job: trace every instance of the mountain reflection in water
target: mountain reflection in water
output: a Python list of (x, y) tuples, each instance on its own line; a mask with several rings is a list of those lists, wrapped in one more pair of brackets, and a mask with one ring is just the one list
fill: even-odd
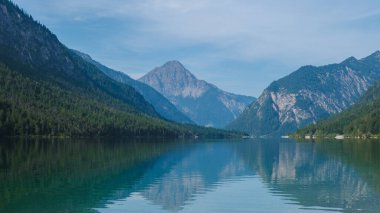
[(291, 140), (263, 140), (177, 141), (96, 139), (90, 140), (46, 140), (20, 140), (4, 141), (0, 143), (0, 212), (105, 212), (134, 211), (189, 212), (193, 211), (208, 212), (248, 212), (264, 210), (269, 212), (284, 211), (292, 212), (317, 211), (338, 211), (347, 212), (356, 211), (373, 212), (380, 209), (380, 155), (380, 142), (372, 141), (332, 141), (313, 143), (298, 143)]

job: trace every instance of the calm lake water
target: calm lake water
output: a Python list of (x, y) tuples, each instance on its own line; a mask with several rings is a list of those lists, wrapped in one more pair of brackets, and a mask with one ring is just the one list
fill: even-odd
[(235, 140), (159, 141), (135, 141), (108, 139), (85, 140), (20, 140), (0, 141), (0, 212), (229, 212), (380, 212), (380, 141), (338, 141), (297, 143), (291, 140)]

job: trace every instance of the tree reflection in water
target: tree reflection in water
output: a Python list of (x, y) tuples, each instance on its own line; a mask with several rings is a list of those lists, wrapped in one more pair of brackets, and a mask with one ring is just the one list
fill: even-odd
[[(282, 202), (297, 206), (298, 209), (317, 209), (351, 211), (357, 210), (370, 211), (380, 209), (380, 155), (380, 142), (372, 141), (332, 141), (313, 143), (299, 143), (289, 140), (202, 141), (136, 141), (108, 139), (86, 140), (49, 140), (19, 140), (0, 143), (0, 212), (72, 212), (103, 211), (112, 207), (112, 203), (137, 195), (149, 202), (145, 205), (159, 206), (163, 211), (180, 211), (191, 205), (204, 195), (211, 194), (230, 182), (239, 181), (244, 184), (248, 177), (260, 178), (262, 186), (268, 189), (271, 196), (281, 197)], [(225, 200), (242, 199), (238, 197), (231, 197), (227, 194), (217, 194)], [(252, 190), (241, 194), (257, 197), (262, 195)], [(253, 209), (252, 203), (246, 202), (243, 209)]]

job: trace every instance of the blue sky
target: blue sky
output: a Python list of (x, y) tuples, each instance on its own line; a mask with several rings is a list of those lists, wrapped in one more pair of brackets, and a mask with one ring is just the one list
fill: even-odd
[(306, 64), (319, 65), (339, 62), (350, 56), (360, 58), (380, 49), (380, 0), (281, 0), (134, 0), (13, 0), (36, 19), (52, 30), (64, 44), (71, 48), (90, 54), (93, 58), (110, 67), (125, 72), (135, 78), (140, 76), (170, 60), (179, 60), (200, 79), (208, 81), (227, 91), (248, 95), (258, 96), (271, 82), (284, 76)]

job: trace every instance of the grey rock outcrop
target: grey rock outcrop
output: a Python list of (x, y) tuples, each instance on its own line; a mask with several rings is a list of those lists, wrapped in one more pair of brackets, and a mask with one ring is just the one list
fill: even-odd
[(226, 92), (205, 81), (199, 80), (178, 61), (170, 61), (164, 65), (153, 70), (138, 80), (154, 88), (167, 98), (182, 112), (199, 125), (210, 126), (222, 128), (226, 126), (231, 121), (239, 116), (243, 112), (247, 105), (253, 102), (255, 98), (247, 96), (238, 95)]

